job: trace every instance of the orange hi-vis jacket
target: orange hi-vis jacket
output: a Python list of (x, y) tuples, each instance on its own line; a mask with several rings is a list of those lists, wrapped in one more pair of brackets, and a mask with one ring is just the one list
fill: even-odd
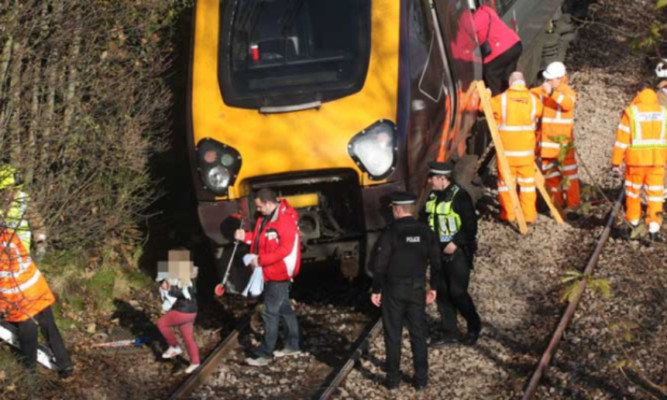
[(533, 88), (531, 92), (538, 96), (544, 107), (538, 137), (538, 143), (539, 155), (544, 158), (557, 158), (559, 154), (561, 144), (564, 146), (570, 143), (573, 139), (574, 117), (574, 107), (576, 100), (576, 93), (567, 83), (567, 77), (564, 77), (558, 87), (554, 89), (550, 96), (542, 87)]
[(491, 99), (491, 105), (508, 162), (510, 166), (533, 165), (535, 158), (535, 145), (536, 141), (535, 132), (537, 119), (542, 115), (543, 106), (529, 90), (522, 84), (515, 83), (507, 90)]
[(37, 268), (17, 235), (12, 230), (4, 229), (0, 233), (0, 313), (5, 314), (4, 319), (9, 322), (19, 322), (27, 320), (54, 303), (55, 298), (46, 281)]
[(619, 165), (624, 161), (627, 166), (664, 167), (667, 157), (667, 108), (660, 106), (655, 90), (649, 89), (644, 89), (637, 96), (628, 108), (624, 110), (617, 132), (612, 157), (612, 165)]

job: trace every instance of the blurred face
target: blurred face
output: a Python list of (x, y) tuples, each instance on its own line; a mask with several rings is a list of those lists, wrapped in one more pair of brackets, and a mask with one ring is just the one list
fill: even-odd
[(547, 79), (546, 82), (547, 82), (554, 88), (558, 87), (562, 81), (562, 78), (557, 78), (553, 79)]
[(403, 217), (412, 215), (414, 211), (414, 205), (398, 205), (392, 204), (391, 206), (394, 219), (402, 218)]
[(443, 190), (449, 185), (449, 181), (445, 175), (432, 175), (428, 180), (433, 190)]
[(263, 202), (259, 199), (255, 199), (255, 204), (257, 209), (262, 215), (267, 216), (271, 214), (275, 209), (276, 208), (276, 204), (272, 202), (268, 201), (267, 202)]

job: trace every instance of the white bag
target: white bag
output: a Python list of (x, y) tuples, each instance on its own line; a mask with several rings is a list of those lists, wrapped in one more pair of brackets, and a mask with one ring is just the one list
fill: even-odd
[(253, 272), (245, 289), (243, 290), (242, 295), (246, 297), (249, 295), (254, 297), (258, 296), (262, 293), (264, 284), (263, 271), (261, 267), (257, 267), (259, 268), (254, 268)]

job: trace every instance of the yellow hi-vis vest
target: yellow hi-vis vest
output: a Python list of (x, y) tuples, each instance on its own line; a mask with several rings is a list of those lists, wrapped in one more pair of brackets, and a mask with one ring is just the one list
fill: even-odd
[(428, 222), (430, 227), (438, 236), (440, 243), (446, 243), (451, 242), (455, 234), (460, 230), (461, 224), (461, 220), (460, 215), (453, 210), (453, 201), (460, 188), (457, 184), (453, 184), (450, 198), (443, 201), (438, 202), (438, 196), (432, 193), (425, 205), (425, 210), (428, 216)]
[(5, 221), (6, 227), (14, 231), (23, 244), (25, 251), (30, 252), (32, 235), (27, 217), (27, 211), (29, 200), (29, 195), (25, 192), (18, 190), (15, 193), (5, 217)]
[(667, 109), (659, 104), (657, 95), (652, 89), (644, 89), (637, 96), (630, 106), (624, 111), (618, 127), (612, 157), (612, 165), (619, 165), (624, 161), (627, 166), (650, 167), (663, 167), (667, 161)]
[(632, 106), (630, 110), (629, 116), (631, 128), (632, 138), (628, 148), (627, 160), (629, 165), (640, 165), (644, 163), (655, 166), (664, 165), (667, 160), (665, 148), (667, 148), (667, 109), (660, 107), (660, 110), (650, 111), (639, 111), (638, 106)]

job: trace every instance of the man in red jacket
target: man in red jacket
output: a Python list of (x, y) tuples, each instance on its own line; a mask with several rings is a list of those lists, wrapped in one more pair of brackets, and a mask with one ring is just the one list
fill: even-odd
[[(298, 321), (290, 303), (289, 296), (292, 279), (298, 274), (300, 266), (300, 237), (298, 227), (298, 214), (284, 199), (279, 201), (272, 190), (264, 188), (259, 190), (255, 197), (255, 205), (260, 214), (253, 232), (246, 232), (242, 229), (235, 231), (235, 239), (249, 244), (251, 253), (256, 255), (250, 265), (254, 268), (262, 268), (265, 283), (262, 316), (265, 331), (262, 345), (253, 351), (254, 356), (245, 360), (251, 366), (266, 366), (273, 356), (278, 357), (300, 354)], [(282, 318), (287, 330), (284, 349), (274, 351), (278, 336), (279, 323)]]

